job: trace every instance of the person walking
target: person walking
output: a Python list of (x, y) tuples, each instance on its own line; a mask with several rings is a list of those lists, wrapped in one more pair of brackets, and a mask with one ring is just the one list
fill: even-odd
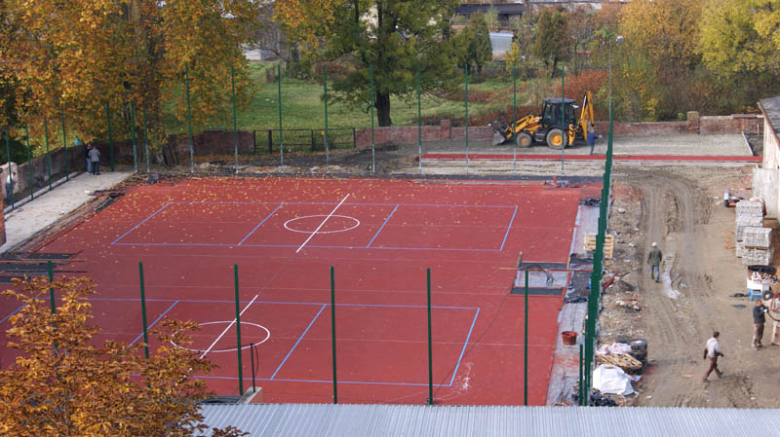
[(6, 178), (5, 184), (6, 194), (7, 201), (13, 203), (13, 180), (9, 164), (9, 173), (7, 177)]
[(100, 175), (100, 154), (99, 150), (95, 147), (91, 145), (89, 153), (89, 157), (91, 162), (92, 170), (92, 175)]
[(86, 171), (89, 173), (93, 173), (92, 164), (90, 153), (90, 152), (92, 148), (91, 144), (84, 144), (84, 154), (86, 161)]
[(662, 253), (658, 246), (656, 242), (652, 242), (652, 248), (648, 255), (648, 261), (647, 261), (651, 268), (651, 279), (653, 279), (657, 282), (660, 282), (660, 265), (662, 261), (663, 257)]
[(587, 135), (586, 140), (590, 147), (590, 155), (593, 155), (594, 151), (595, 144), (598, 137), (595, 131), (595, 127), (592, 122), (588, 122), (587, 131)]
[(758, 350), (763, 347), (762, 343), (762, 339), (764, 331), (765, 325), (765, 314), (767, 310), (766, 306), (764, 306), (763, 301), (759, 299), (754, 307), (752, 312), (754, 325), (753, 339), (752, 343), (755, 350)]
[(726, 355), (722, 353), (718, 338), (719, 338), (719, 331), (714, 331), (711, 338), (707, 341), (704, 353), (704, 359), (710, 358), (710, 365), (702, 380), (702, 381), (706, 383), (711, 372), (715, 371), (719, 378), (722, 377), (723, 373), (718, 367), (718, 358)]

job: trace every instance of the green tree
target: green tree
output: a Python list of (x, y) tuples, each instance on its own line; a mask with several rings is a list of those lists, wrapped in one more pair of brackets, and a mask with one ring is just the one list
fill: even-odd
[[(447, 20), (456, 4), (455, 0), (424, 0), (413, 2), (398, 0), (355, 0), (339, 4), (333, 11), (326, 25), (313, 31), (328, 44), (316, 55), (325, 60), (338, 60), (348, 66), (344, 75), (333, 79), (333, 94), (328, 97), (343, 102), (352, 107), (361, 107), (367, 110), (370, 99), (369, 65), (373, 67), (374, 81), (374, 102), (380, 127), (391, 125), (391, 96), (404, 97), (416, 93), (416, 71), (419, 65), (421, 73), (421, 88), (426, 91), (453, 87), (457, 82), (457, 75), (454, 67), (457, 60), (457, 54), (452, 40), (447, 38), (449, 27)], [(294, 10), (308, 10), (303, 1)], [(284, 0), (291, 4), (297, 0)]]
[(553, 78), (557, 70), (559, 62), (565, 62), (571, 59), (573, 43), (568, 25), (567, 15), (563, 12), (558, 10), (555, 11), (545, 8), (539, 14), (536, 25), (536, 30), (534, 43), (531, 49), (534, 56), (544, 63), (546, 68), (550, 73)]
[(477, 73), (481, 73), (483, 66), (492, 60), (492, 47), (490, 39), (490, 32), (485, 14), (479, 11), (471, 15), (468, 26), (471, 32), (472, 36), (469, 42), (469, 60), (475, 64), (477, 69)]
[(485, 21), (490, 32), (495, 32), (499, 30), (500, 24), (498, 16), (498, 10), (491, 5), (485, 13), (484, 16)]

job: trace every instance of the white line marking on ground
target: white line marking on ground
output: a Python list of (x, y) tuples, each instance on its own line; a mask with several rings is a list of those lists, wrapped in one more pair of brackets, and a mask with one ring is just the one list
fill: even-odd
[[(200, 357), (202, 360), (213, 348), (221, 339), (236, 322), (236, 318), (235, 317), (226, 328)], [(257, 294), (238, 315), (243, 315), (246, 310), (252, 305), (259, 296), (259, 294)]]
[(347, 194), (331, 212), (323, 221), (318, 227), (304, 242), (296, 251), (296, 253), (300, 252), (305, 245), (311, 240), (324, 225), (328, 220), (338, 209), (346, 200), (351, 194)]

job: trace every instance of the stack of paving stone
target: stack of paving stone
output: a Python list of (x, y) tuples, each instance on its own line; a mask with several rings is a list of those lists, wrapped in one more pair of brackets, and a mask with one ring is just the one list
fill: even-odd
[(742, 259), (744, 265), (770, 265), (773, 253), (772, 246), (772, 229), (763, 227), (764, 207), (763, 202), (755, 200), (743, 200), (736, 204), (737, 213), (735, 229), (736, 247), (736, 256)]

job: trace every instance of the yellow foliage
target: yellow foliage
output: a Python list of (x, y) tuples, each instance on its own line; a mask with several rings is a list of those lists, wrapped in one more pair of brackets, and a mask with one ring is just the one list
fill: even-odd
[[(208, 396), (202, 381), (192, 377), (197, 373), (208, 372), (215, 366), (182, 348), (164, 345), (171, 340), (179, 344), (189, 344), (187, 334), (198, 327), (195, 323), (166, 320), (153, 335), (163, 344), (149, 360), (144, 359), (139, 346), (132, 347), (110, 340), (98, 345), (93, 337), (101, 331), (88, 323), (92, 317), (88, 297), (96, 293), (89, 278), (70, 278), (50, 283), (43, 278), (15, 282), (15, 290), (8, 290), (2, 293), (26, 305), (11, 318), (12, 327), (7, 330), (8, 346), (18, 350), (19, 354), (14, 363), (0, 369), (0, 431), (1, 435), (46, 437), (51, 436), (191, 436), (206, 429), (198, 412), (198, 403)], [(49, 287), (53, 287), (60, 299), (55, 313), (51, 313), (48, 296)], [(228, 437), (245, 435), (234, 429), (225, 429), (213, 434)]]

